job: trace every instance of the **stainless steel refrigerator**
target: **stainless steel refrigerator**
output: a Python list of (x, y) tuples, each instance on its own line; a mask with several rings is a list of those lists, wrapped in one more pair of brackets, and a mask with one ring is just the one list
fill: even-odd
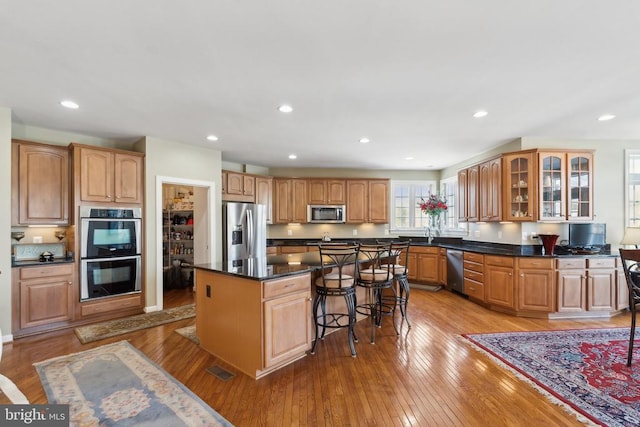
[(266, 226), (266, 206), (258, 204), (246, 203), (225, 202), (223, 205), (223, 261), (232, 261), (250, 258), (257, 258), (266, 257), (266, 241), (267, 237)]

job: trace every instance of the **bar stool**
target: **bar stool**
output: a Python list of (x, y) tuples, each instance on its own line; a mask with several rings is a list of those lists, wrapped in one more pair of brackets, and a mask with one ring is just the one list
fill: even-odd
[(382, 265), (381, 268), (390, 270), (393, 278), (393, 285), (391, 288), (394, 294), (390, 296), (383, 296), (384, 302), (393, 304), (393, 320), (395, 326), (395, 310), (399, 307), (402, 319), (407, 322), (407, 326), (411, 328), (407, 313), (407, 307), (409, 300), (410, 292), (410, 288), (408, 280), (408, 261), (410, 246), (410, 241), (397, 241), (391, 243), (389, 257), (385, 260), (387, 263)]
[[(312, 307), (312, 314), (315, 327), (315, 337), (310, 354), (314, 354), (318, 339), (323, 339), (327, 328), (348, 328), (349, 343), (352, 357), (356, 357), (354, 342), (358, 341), (354, 329), (356, 321), (356, 283), (355, 279), (358, 269), (358, 245), (331, 245), (319, 244), (319, 251), (322, 264), (321, 275), (315, 282), (315, 294)], [(327, 313), (326, 301), (328, 297), (343, 297), (346, 304), (346, 311)], [(353, 265), (354, 273), (349, 272)]]
[[(392, 314), (393, 306), (385, 303), (382, 298), (383, 291), (392, 287), (393, 277), (390, 269), (381, 268), (383, 258), (390, 253), (391, 246), (389, 242), (388, 244), (359, 244), (359, 253), (361, 261), (366, 266), (357, 269), (357, 285), (366, 289), (367, 293), (366, 302), (356, 306), (357, 313), (366, 315), (370, 318), (371, 326), (370, 342), (375, 345), (375, 327), (380, 327), (383, 314)], [(396, 329), (396, 334), (399, 334), (396, 328), (394, 322), (394, 329)]]

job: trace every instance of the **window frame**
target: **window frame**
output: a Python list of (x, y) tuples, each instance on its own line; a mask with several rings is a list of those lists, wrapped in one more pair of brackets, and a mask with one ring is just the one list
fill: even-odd
[[(632, 174), (631, 166), (632, 158), (634, 158), (640, 163), (640, 149), (625, 149), (625, 163), (624, 170), (625, 176), (624, 189), (624, 217), (625, 227), (640, 227), (640, 214), (636, 215), (632, 213), (638, 209), (638, 205), (640, 205), (640, 195), (632, 200), (630, 196), (634, 193), (633, 188), (637, 189), (636, 193), (640, 192), (640, 165), (638, 167), (638, 171), (636, 171)], [(632, 177), (632, 175), (637, 175), (637, 177)]]
[(409, 208), (409, 220), (411, 227), (397, 227), (396, 218), (395, 191), (397, 187), (409, 186), (409, 199), (415, 199), (415, 186), (426, 186), (429, 190), (435, 192), (438, 187), (438, 181), (434, 179), (429, 180), (390, 180), (390, 191), (389, 195), (390, 199), (389, 204), (390, 208), (389, 231), (392, 234), (424, 234), (425, 227), (415, 227), (415, 220), (414, 209)]

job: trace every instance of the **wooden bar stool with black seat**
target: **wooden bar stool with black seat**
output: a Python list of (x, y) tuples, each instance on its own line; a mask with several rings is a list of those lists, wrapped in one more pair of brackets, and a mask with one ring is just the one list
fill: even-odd
[(408, 261), (410, 246), (410, 241), (392, 241), (390, 247), (389, 256), (383, 258), (382, 269), (389, 269), (393, 278), (392, 295), (383, 295), (382, 300), (388, 304), (393, 304), (393, 309), (392, 316), (395, 326), (395, 312), (398, 307), (400, 310), (402, 320), (407, 322), (407, 326), (411, 328), (407, 313), (407, 309), (410, 293), (410, 288), (408, 280)]
[[(357, 337), (354, 330), (356, 321), (356, 279), (358, 267), (358, 253), (359, 249), (357, 245), (332, 245), (319, 244), (319, 251), (322, 264), (321, 275), (315, 282), (315, 294), (312, 307), (312, 314), (315, 327), (315, 337), (310, 354), (315, 354), (315, 350), (318, 340), (323, 339), (327, 328), (347, 328), (352, 358), (357, 356), (353, 341), (357, 342)], [(346, 308), (334, 308), (331, 313), (327, 313), (327, 297), (344, 297)], [(331, 306), (340, 307), (338, 301)]]
[[(386, 314), (392, 314), (393, 306), (384, 302), (382, 298), (384, 290), (392, 288), (393, 277), (390, 269), (381, 268), (383, 258), (389, 254), (391, 249), (390, 243), (384, 244), (359, 244), (359, 254), (362, 265), (357, 271), (357, 286), (365, 288), (367, 292), (365, 303), (356, 305), (356, 311), (360, 314), (364, 314), (370, 318), (371, 327), (370, 342), (375, 344), (375, 328), (381, 326), (382, 316)], [(399, 333), (394, 322), (394, 328), (397, 334)]]
[(630, 367), (632, 360), (635, 333), (637, 306), (640, 305), (640, 249), (619, 249), (629, 293), (629, 308), (631, 312), (631, 321), (630, 336), (628, 350), (627, 366)]

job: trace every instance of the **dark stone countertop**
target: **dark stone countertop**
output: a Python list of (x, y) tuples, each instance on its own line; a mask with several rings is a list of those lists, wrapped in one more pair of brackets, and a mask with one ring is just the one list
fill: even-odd
[(59, 259), (54, 259), (54, 261), (48, 262), (41, 262), (38, 260), (32, 260), (12, 261), (11, 267), (14, 268), (21, 267), (44, 266), (48, 266), (62, 264), (74, 263), (75, 260), (72, 258), (66, 259), (68, 258), (61, 258)]

